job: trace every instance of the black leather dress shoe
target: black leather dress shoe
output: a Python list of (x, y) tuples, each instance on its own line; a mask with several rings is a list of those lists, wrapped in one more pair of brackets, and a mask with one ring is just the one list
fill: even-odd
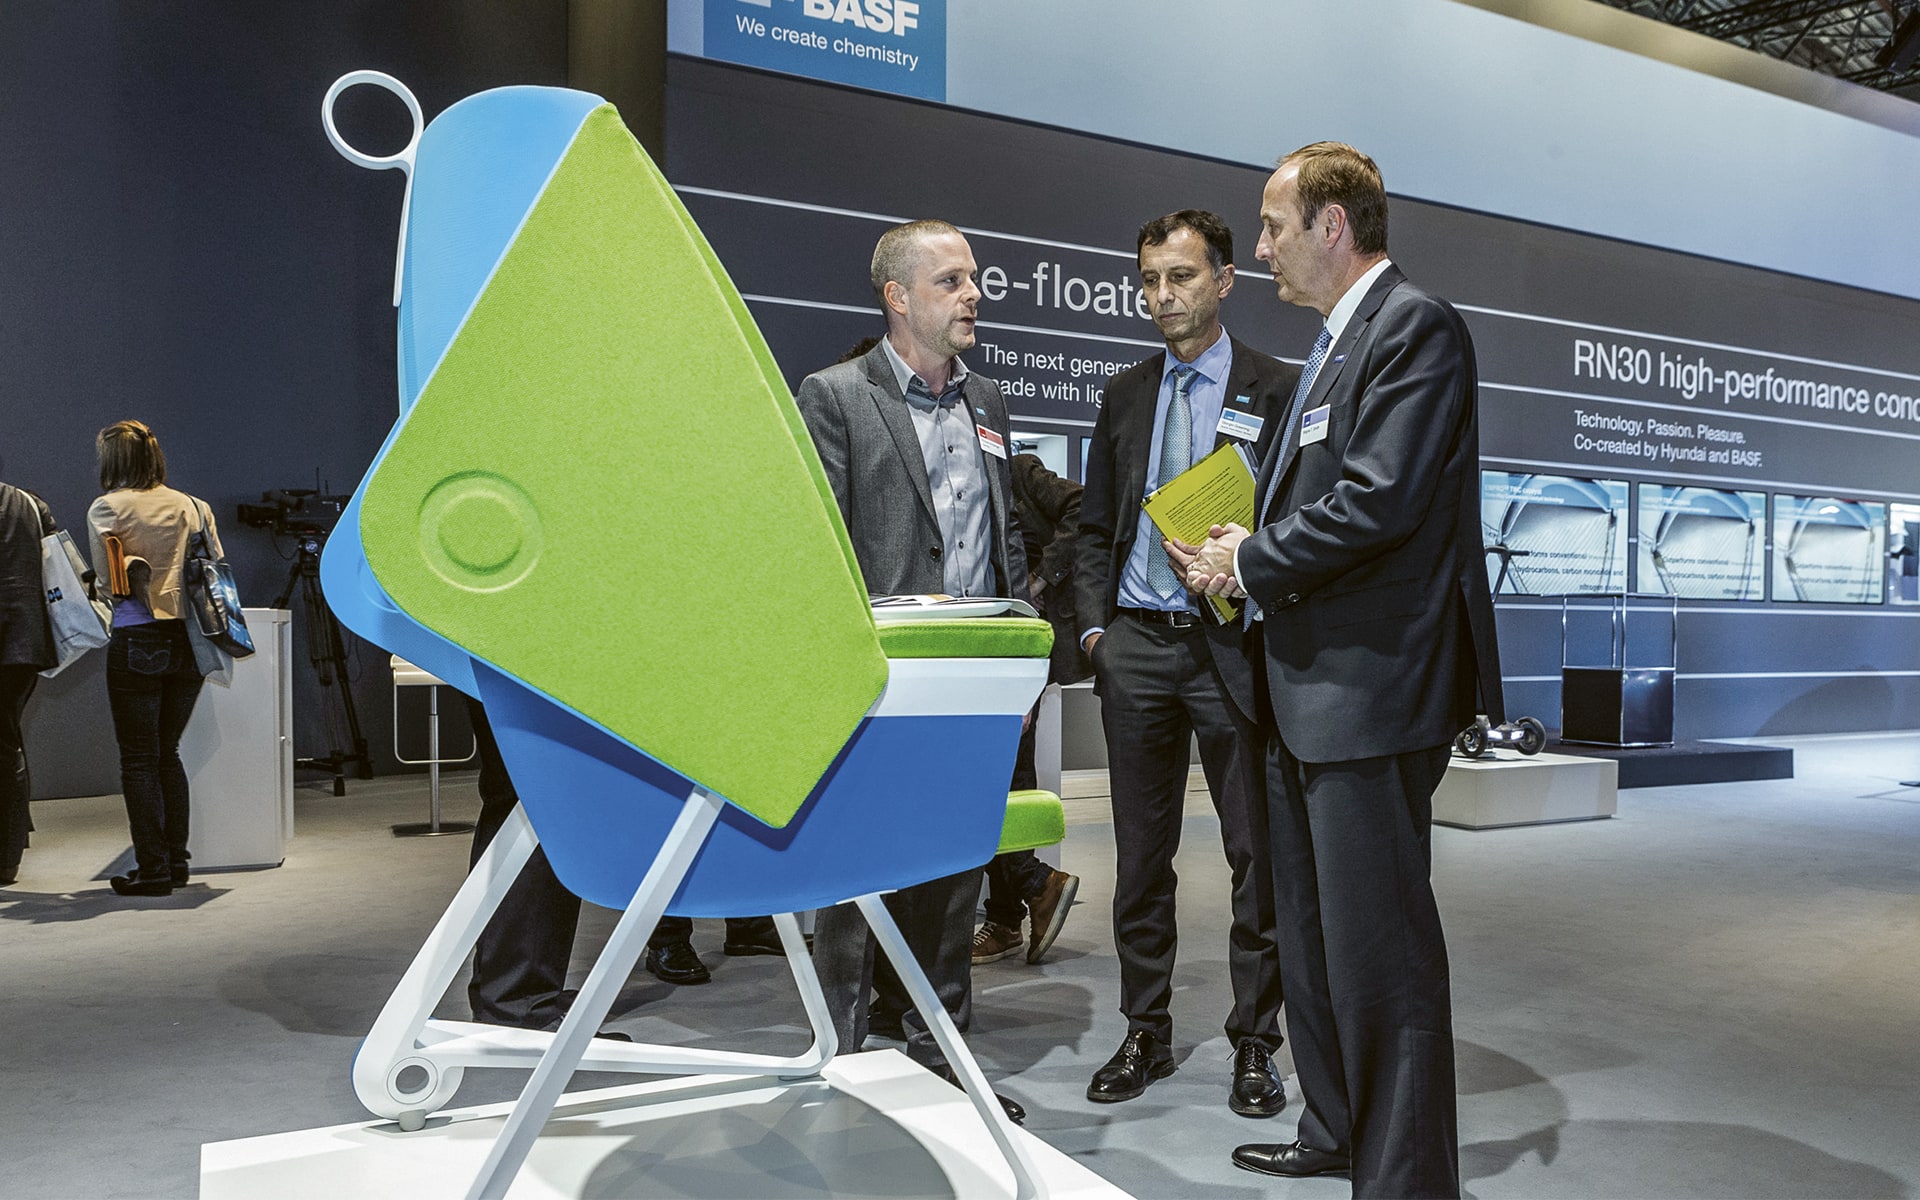
[[(633, 1041), (632, 1036), (622, 1031), (602, 1028), (593, 1035), (597, 1039), (629, 1043)], [(564, 1013), (545, 1024), (529, 1024), (521, 1027), (553, 1033), (557, 1033), (565, 1019)]]
[(770, 915), (747, 918), (729, 918), (726, 922), (726, 936), (723, 946), (723, 953), (728, 956), (785, 955), (785, 951), (776, 923)]
[(1284, 1108), (1286, 1101), (1282, 1079), (1272, 1063), (1270, 1053), (1263, 1044), (1251, 1038), (1242, 1041), (1235, 1053), (1229, 1107), (1238, 1115), (1259, 1118), (1273, 1117)]
[(1095, 1075), (1087, 1090), (1088, 1100), (1101, 1103), (1115, 1103), (1133, 1099), (1143, 1094), (1149, 1084), (1173, 1073), (1176, 1069), (1170, 1048), (1146, 1030), (1129, 1031), (1117, 1052)]
[(109, 880), (112, 891), (122, 896), (159, 897), (171, 895), (174, 886), (169, 872), (149, 873), (137, 871), (131, 874), (114, 876)]
[[(999, 1102), (1010, 1121), (1016, 1125), (1023, 1125), (1027, 1116), (1026, 1110), (1018, 1102), (996, 1092), (993, 1097)], [(956, 1073), (950, 1065), (944, 1063), (928, 1069), (957, 1088), (964, 1089)]]
[(666, 983), (678, 985), (704, 984), (711, 979), (710, 972), (697, 955), (689, 942), (680, 941), (659, 946), (649, 945), (645, 953), (644, 968)]
[(1248, 1144), (1236, 1147), (1231, 1156), (1235, 1166), (1259, 1173), (1286, 1177), (1345, 1176), (1350, 1175), (1350, 1161), (1346, 1155), (1310, 1148), (1296, 1141), (1284, 1144)]
[(723, 954), (727, 956), (784, 956), (785, 950), (776, 933), (763, 938), (758, 936), (736, 939), (729, 937), (723, 944)]

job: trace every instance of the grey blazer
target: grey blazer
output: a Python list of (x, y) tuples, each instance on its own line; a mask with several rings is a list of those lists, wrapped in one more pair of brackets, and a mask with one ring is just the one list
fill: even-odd
[[(796, 400), (837, 501), (870, 595), (938, 593), (944, 591), (943, 546), (919, 440), (884, 347), (879, 345), (862, 358), (814, 373), (803, 381)], [(987, 468), (993, 535), (992, 558), (997, 595), (1028, 599), (1029, 593), (1024, 548), (1010, 501), (1011, 480), (1008, 460), (983, 453)], [(998, 384), (974, 372), (963, 383), (963, 394), (975, 422), (999, 434), (1010, 450), (1008, 413)]]

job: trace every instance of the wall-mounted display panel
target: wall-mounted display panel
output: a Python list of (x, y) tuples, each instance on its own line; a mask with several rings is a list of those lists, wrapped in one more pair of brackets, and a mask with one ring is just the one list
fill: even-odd
[(1772, 600), (1862, 604), (1880, 604), (1884, 598), (1885, 546), (1888, 507), (1883, 503), (1846, 500), (1836, 497), (1774, 496)]
[[(1084, 478), (1084, 456), (1110, 373), (1161, 353), (1161, 338), (1141, 307), (1134, 237), (1146, 218), (1190, 206), (1220, 213), (1235, 230), (1237, 274), (1221, 318), (1236, 341), (1298, 363), (1315, 341), (1321, 314), (1282, 302), (1253, 249), (1259, 193), (1285, 140), (1246, 164), (1200, 157), (676, 56), (669, 61), (668, 174), (741, 291), (792, 386), (884, 326), (866, 276), (875, 239), (891, 222), (935, 214), (963, 227), (980, 269), (979, 343), (962, 356), (971, 370), (1000, 382), (1016, 429), (1067, 436), (1072, 473)], [(1412, 280), (1455, 303), (1475, 338), (1482, 468), (1525, 476), (1920, 503), (1913, 456), (1920, 441), (1920, 303), (1393, 196), (1391, 256)], [(1688, 600), (1677, 737), (1872, 728), (1903, 720), (1920, 692), (1920, 638), (1889, 636), (1884, 611), (1862, 606)], [(1570, 582), (1540, 577), (1546, 555), (1512, 558), (1498, 611), (1509, 709), (1552, 711), (1559, 705), (1559, 603), (1519, 591), (1657, 589), (1657, 571), (1635, 581), (1637, 498), (1615, 491), (1609, 541)], [(872, 155), (872, 146), (933, 146), (955, 169), (928, 175), (911, 155)], [(1390, 188), (1405, 177), (1399, 155), (1381, 160)], [(1557, 523), (1608, 520), (1594, 507)]]
[(1906, 605), (1920, 604), (1920, 505), (1893, 503), (1889, 511), (1888, 580), (1888, 598), (1891, 603)]
[(1628, 484), (1623, 481), (1516, 472), (1483, 471), (1481, 499), (1482, 539), (1487, 551), (1488, 578), (1497, 595), (1553, 595), (1622, 592), (1626, 590)]
[(1635, 586), (1638, 591), (1694, 599), (1759, 601), (1764, 599), (1766, 498), (1763, 492), (1642, 483), (1638, 487), (1638, 549)]

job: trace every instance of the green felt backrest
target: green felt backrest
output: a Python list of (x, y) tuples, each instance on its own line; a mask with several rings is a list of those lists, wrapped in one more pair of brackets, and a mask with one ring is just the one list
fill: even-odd
[(609, 105), (590, 113), (366, 488), (361, 531), (368, 561), (383, 588), (413, 618), (773, 826), (790, 821), (884, 687), (888, 672), (849, 543), (809, 438), (762, 337), (696, 226)]

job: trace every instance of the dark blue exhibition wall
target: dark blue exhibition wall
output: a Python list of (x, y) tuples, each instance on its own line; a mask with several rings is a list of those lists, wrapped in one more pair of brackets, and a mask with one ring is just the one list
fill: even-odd
[[(1676, 631), (1665, 599), (1632, 602), (1625, 655), (1635, 665), (1665, 665), (1678, 634), (1677, 733), (1682, 739), (1920, 726), (1920, 609), (1900, 605), (1884, 574), (1891, 505), (1920, 503), (1920, 301), (1445, 206), (1395, 198), (1390, 253), (1412, 278), (1452, 300), (1467, 317), (1479, 353), (1486, 534), (1509, 578), (1498, 605), (1510, 709), (1558, 723), (1563, 591), (1678, 592)], [(1264, 169), (680, 56), (669, 61), (667, 172), (747, 299), (792, 384), (882, 327), (865, 275), (874, 239), (889, 222), (939, 215), (969, 231), (986, 297), (971, 366), (1004, 382), (1018, 431), (1064, 439), (1073, 474), (1107, 374), (1160, 348), (1134, 289), (1134, 234), (1145, 219), (1183, 207), (1209, 208), (1227, 217), (1237, 236), (1238, 279), (1222, 315), (1238, 338), (1297, 363), (1311, 343), (1319, 316), (1279, 302), (1253, 251)], [(1613, 624), (1603, 603), (1575, 600), (1567, 658), (1580, 665), (1609, 660)], [(1393, 191), (1395, 162), (1380, 164)]]
[[(398, 172), (367, 173), (341, 160), (324, 139), (318, 111), (328, 85), (347, 70), (371, 67), (395, 74), (413, 87), (429, 117), (473, 91), (506, 83), (566, 83), (569, 9), (564, 0), (278, 0), (264, 4), (8, 2), (0, 5), (0, 328), (0, 478), (41, 492), (62, 522), (79, 530), (97, 489), (92, 440), (101, 426), (129, 416), (150, 422), (168, 452), (171, 482), (210, 501), (247, 604), (264, 605), (279, 592), (291, 568), (292, 540), (239, 524), (235, 506), (276, 488), (353, 487), (397, 413), (391, 281), (403, 180)], [(41, 686), (27, 709), (27, 740), (37, 796), (117, 792), (119, 785), (100, 654)], [(295, 613), (295, 753), (317, 756), (339, 740), (340, 708), (306, 663), (307, 614)], [(342, 132), (377, 153), (398, 150), (407, 139), (403, 109), (383, 93), (358, 88), (341, 101)], [(380, 766), (390, 765), (391, 724), (386, 656), (359, 646), (351, 664), (362, 723)], [(416, 706), (407, 753), (422, 753)]]
[[(1920, 489), (1918, 223), (1877, 217), (1920, 188), (1920, 121), (1757, 91), (1449, 0), (1212, 0), (1183, 17), (1182, 43), (1218, 47), (1172, 97), (1139, 81), (1157, 59), (1168, 8), (1157, 0), (920, 0), (913, 23), (854, 31), (836, 4), (824, 50), (794, 57), (773, 35), (822, 9), (793, 0), (298, 0), (261, 4), (17, 1), (0, 4), (0, 476), (38, 491), (75, 527), (95, 492), (92, 435), (123, 416), (149, 420), (168, 448), (173, 483), (211, 500), (248, 603), (268, 603), (289, 577), (292, 540), (239, 524), (236, 508), (272, 488), (352, 487), (396, 414), (392, 268), (404, 178), (349, 166), (321, 135), (320, 97), (342, 72), (373, 67), (405, 80), (428, 115), (493, 85), (574, 83), (618, 96), (628, 117), (660, 101), (658, 46), (630, 29), (657, 17), (672, 48), (666, 164), (795, 381), (880, 328), (864, 274), (874, 237), (891, 220), (940, 214), (970, 229), (990, 295), (973, 366), (1007, 382), (1022, 432), (1044, 440), (1071, 474), (1107, 373), (1158, 348), (1134, 290), (1133, 234), (1143, 219), (1189, 204), (1217, 209), (1239, 230), (1242, 275), (1225, 311), (1236, 336), (1296, 361), (1312, 340), (1314, 314), (1280, 305), (1250, 252), (1263, 162), (1308, 140), (1338, 135), (1376, 154), (1397, 197), (1394, 209), (1392, 251), (1409, 273), (1463, 307), (1480, 347), (1490, 540), (1507, 552), (1511, 587), (1696, 585), (1714, 597), (1679, 601), (1679, 734), (1701, 736), (1920, 726), (1920, 629), (1912, 609), (1865, 595), (1865, 553)], [(26, 717), (36, 796), (111, 792), (118, 787), (99, 655), (38, 689)], [(1509, 688), (1518, 710), (1556, 718), (1560, 605), (1538, 594), (1501, 599)], [(295, 613), (295, 753), (317, 756), (340, 744), (339, 704), (307, 664), (308, 617)], [(348, 671), (377, 767), (391, 769), (392, 712), (385, 655), (358, 644)], [(356, 88), (339, 105), (344, 133), (373, 152), (399, 150), (407, 131), (391, 96)], [(648, 80), (626, 92), (583, 75), (585, 61)], [(1393, 88), (1350, 87), (1350, 63), (1365, 59)], [(1287, 61), (1288, 32), (1309, 26), (1320, 49)], [(421, 751), (418, 704), (405, 717), (408, 754)], [(1634, 625), (1635, 656), (1665, 637)]]

